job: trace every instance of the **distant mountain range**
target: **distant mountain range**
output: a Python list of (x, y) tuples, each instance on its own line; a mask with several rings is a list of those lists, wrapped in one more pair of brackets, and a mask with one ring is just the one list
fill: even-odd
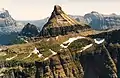
[[(24, 25), (26, 25), (28, 23), (32, 24), (39, 28), (41, 30), (45, 23), (48, 21), (49, 17), (46, 17), (46, 18), (38, 20), (28, 20), (22, 21), (18, 21), (16, 22), (20, 22)], [(87, 23), (83, 16), (75, 15), (68, 15), (71, 17), (80, 22)]]
[[(71, 17), (80, 22), (86, 23), (86, 24), (90, 25), (93, 29), (100, 30), (108, 29), (113, 28), (117, 26), (120, 26), (120, 15), (117, 15), (113, 13), (114, 14), (106, 15), (93, 11), (90, 13), (88, 13), (83, 16), (77, 15), (68, 15)], [(39, 20), (27, 21), (19, 21), (25, 24), (30, 23), (36, 25), (41, 31), (42, 26), (48, 21), (49, 17), (47, 17), (47, 18)]]
[(120, 15), (117, 15), (113, 13), (114, 14), (106, 15), (93, 11), (91, 13), (85, 14), (84, 18), (89, 25), (94, 29), (108, 29), (113, 28), (117, 26), (120, 26)]
[[(28, 23), (35, 25), (37, 27), (38, 31), (41, 31), (43, 27), (48, 21), (48, 19), (51, 17), (47, 17), (43, 19), (37, 20), (28, 20), (26, 21), (22, 20), (24, 21), (15, 20), (13, 19), (7, 10), (3, 9), (0, 12), (0, 44), (7, 44), (15, 39), (22, 30), (24, 26)], [(109, 15), (104, 15), (94, 11), (91, 11), (93, 12), (83, 15), (85, 16), (75, 15), (67, 15), (72, 18), (73, 18), (79, 22), (87, 24), (93, 28), (94, 29), (101, 30), (106, 29), (115, 28), (120, 26), (120, 15), (113, 14)], [(13, 35), (14, 32), (14, 37)]]

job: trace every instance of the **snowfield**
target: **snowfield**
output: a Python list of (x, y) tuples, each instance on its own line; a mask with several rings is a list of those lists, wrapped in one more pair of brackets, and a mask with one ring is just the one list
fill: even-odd
[(50, 52), (52, 52), (52, 55), (56, 55), (58, 53), (53, 51), (54, 50), (49, 49)]
[(50, 49), (48, 50), (53, 54), (49, 56), (44, 59), (44, 61), (48, 60), (48, 59), (57, 54), (58, 53), (54, 51)]
[[(86, 37), (79, 36), (77, 37), (69, 38), (67, 41), (63, 42), (64, 43), (60, 45), (61, 47), (66, 48), (73, 42), (76, 40), (81, 39)], [(63, 44), (68, 44), (66, 46)]]
[(87, 46), (83, 47), (83, 49), (78, 52), (81, 52), (93, 46), (93, 44), (88, 44), (90, 45), (85, 45)]
[(99, 41), (96, 39), (94, 39), (94, 40), (96, 44), (100, 44), (104, 42), (106, 40), (104, 39), (103, 39)]
[(39, 53), (39, 49), (38, 51), (36, 47), (35, 48), (33, 51), (34, 54), (38, 54)]

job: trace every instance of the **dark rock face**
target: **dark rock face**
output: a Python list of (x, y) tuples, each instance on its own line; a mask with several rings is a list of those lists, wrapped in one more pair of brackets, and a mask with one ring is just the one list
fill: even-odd
[(22, 36), (33, 37), (37, 36), (39, 34), (38, 30), (36, 26), (28, 23), (29, 24), (25, 25), (26, 26), (22, 29), (21, 34)]
[[(35, 65), (43, 63), (42, 64), (44, 65), (39, 65), (38, 68), (41, 68), (39, 72), (43, 72), (38, 75), (41, 77), (54, 77), (54, 78), (58, 77), (62, 78), (63, 77), (69, 77), (74, 78), (72, 77), (79, 78), (98, 78), (96, 77), (103, 78), (119, 78), (120, 76), (120, 71), (119, 67), (120, 63), (120, 52), (119, 54), (120, 48), (119, 41), (116, 41), (120, 39), (119, 36), (118, 38), (120, 30), (115, 30), (113, 31), (105, 32), (98, 34), (89, 36), (89, 37), (94, 38), (105, 38), (106, 42), (105, 44), (97, 45), (96, 48), (92, 48), (86, 51), (85, 52), (72, 54), (72, 53), (73, 52), (65, 50), (67, 51), (67, 54), (61, 54), (63, 53), (58, 54), (58, 57), (55, 56), (49, 60), (45, 62), (39, 62)], [(73, 63), (74, 68), (71, 68), (71, 63)], [(64, 72), (62, 75), (58, 73), (60, 73), (63, 72), (64, 69)], [(49, 75), (45, 75), (46, 73)], [(59, 70), (59, 71), (56, 70), (60, 69)], [(45, 70), (49, 70), (50, 71), (48, 71)], [(47, 71), (46, 72), (45, 72), (43, 71)], [(58, 58), (59, 56), (59, 60)], [(61, 66), (62, 64), (62, 68)], [(57, 71), (57, 75), (56, 73)], [(47, 66), (47, 69), (46, 68)], [(49, 74), (48, 73), (49, 72)]]
[(70, 17), (66, 14), (63, 12), (61, 7), (57, 5), (56, 6), (55, 4), (54, 9), (51, 15), (51, 16), (48, 21), (43, 27), (42, 31), (40, 32), (40, 36), (51, 36), (64, 35), (68, 33), (69, 32), (78, 32), (78, 31), (90, 29), (90, 26), (89, 26), (84, 23), (80, 22), (78, 22), (74, 19)]
[(100, 13), (94, 11), (92, 12), (87, 14), (86, 13), (84, 17), (86, 21), (92, 28), (97, 29), (108, 29), (116, 26), (120, 26), (120, 15), (113, 14), (109, 15), (100, 14)]
[(88, 31), (86, 30), (90, 30), (90, 27), (89, 26), (87, 27), (88, 26), (82, 27), (78, 25), (74, 25), (76, 26), (68, 26), (60, 27), (48, 28), (41, 31), (40, 36), (46, 36), (44, 37), (48, 36), (48, 37), (52, 36), (53, 38), (53, 36), (64, 35), (68, 34), (69, 32), (73, 32), (77, 33), (81, 32), (85, 30)]
[[(100, 45), (102, 46), (98, 46), (102, 48), (101, 49), (97, 49), (93, 51), (91, 52), (93, 53), (89, 53), (83, 54), (85, 53), (80, 53), (73, 55), (72, 55), (67, 52), (68, 54), (63, 54), (57, 55), (60, 57), (56, 57), (56, 56), (45, 62), (37, 62), (36, 65), (37, 69), (40, 69), (35, 71), (38, 73), (36, 78), (48, 77), (53, 78), (63, 78), (67, 77), (74, 78), (98, 78), (96, 77), (103, 78), (117, 78), (117, 75), (116, 66), (113, 60), (114, 59), (110, 57), (114, 55), (112, 54), (111, 56), (107, 49), (108, 49), (110, 48), (105, 48), (107, 47)], [(66, 58), (63, 58), (64, 57)]]
[(120, 30), (115, 30), (113, 31), (105, 32), (94, 35), (90, 35), (89, 37), (96, 38), (104, 38), (105, 39), (107, 43), (120, 43), (120, 35), (119, 37)]

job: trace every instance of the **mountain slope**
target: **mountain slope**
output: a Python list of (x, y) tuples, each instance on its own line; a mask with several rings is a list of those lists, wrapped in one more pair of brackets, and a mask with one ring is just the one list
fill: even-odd
[(59, 5), (55, 5), (54, 8), (53, 12), (52, 12), (51, 16), (46, 24), (44, 25), (40, 34), (40, 36), (51, 36), (64, 35), (68, 33), (69, 32), (78, 32), (82, 30), (89, 29), (91, 29), (89, 28), (91, 27), (86, 24), (81, 22), (79, 22), (74, 19), (70, 17), (62, 11), (62, 9)]
[[(61, 77), (66, 78), (66, 77), (75, 78), (98, 78), (96, 77), (103, 78), (118, 78), (117, 72), (117, 68), (116, 66), (118, 62), (116, 61), (118, 56), (116, 56), (117, 52), (120, 50), (119, 43), (118, 45), (114, 44), (110, 44), (108, 43), (103, 39), (95, 39), (101, 36), (97, 34), (94, 38), (92, 36), (88, 37), (84, 37), (79, 35), (72, 34), (68, 34), (68, 35), (61, 36), (48, 38), (43, 38), (38, 41), (39, 42), (35, 42), (24, 44), (14, 45), (5, 47), (1, 47), (0, 58), (1, 58), (0, 61), (0, 71), (1, 77), (21, 77), (29, 77), (38, 78), (45, 77), (57, 78)], [(109, 33), (113, 34), (110, 32), (109, 32)], [(5, 70), (6, 72), (3, 71)], [(3, 68), (4, 66), (4, 70)]]
[(83, 25), (79, 22), (78, 22), (74, 19), (70, 17), (62, 11), (62, 9), (59, 5), (55, 5), (54, 7), (54, 11), (52, 12), (51, 16), (48, 21), (44, 26), (44, 27), (48, 27), (48, 25), (51, 27), (66, 26), (79, 25), (85, 26), (84, 25), (83, 23)]

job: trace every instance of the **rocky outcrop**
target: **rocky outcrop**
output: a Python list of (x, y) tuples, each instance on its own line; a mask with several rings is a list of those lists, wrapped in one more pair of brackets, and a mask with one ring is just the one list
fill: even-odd
[(78, 32), (83, 30), (87, 30), (90, 29), (90, 25), (89, 27), (87, 24), (80, 22), (78, 22), (74, 19), (70, 17), (66, 14), (63, 12), (61, 7), (57, 5), (56, 6), (55, 4), (54, 9), (51, 15), (51, 16), (48, 21), (43, 27), (42, 32), (41, 30), (40, 36), (50, 36), (63, 35), (67, 34), (69, 32)]
[(38, 35), (39, 33), (39, 32), (36, 26), (29, 23), (25, 25), (20, 34), (23, 36), (30, 37), (34, 37)]

